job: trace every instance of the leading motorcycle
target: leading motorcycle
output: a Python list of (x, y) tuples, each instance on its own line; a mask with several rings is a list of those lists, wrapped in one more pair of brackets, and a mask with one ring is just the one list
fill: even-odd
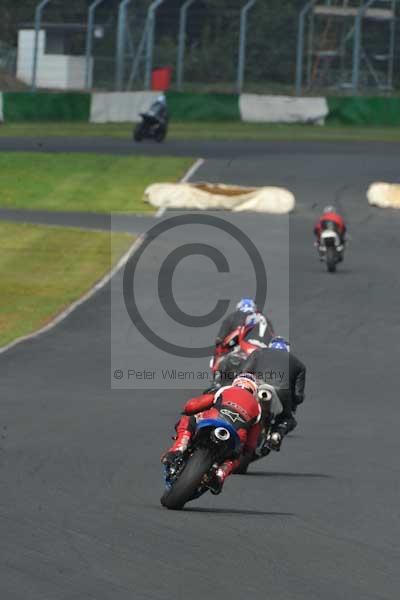
[(173, 464), (164, 467), (165, 489), (160, 501), (163, 506), (171, 510), (181, 510), (187, 502), (197, 499), (210, 489), (210, 484), (217, 469), (226, 459), (238, 453), (240, 448), (240, 439), (234, 427), (222, 419), (201, 419), (197, 424), (189, 446), (180, 459), (176, 460)]

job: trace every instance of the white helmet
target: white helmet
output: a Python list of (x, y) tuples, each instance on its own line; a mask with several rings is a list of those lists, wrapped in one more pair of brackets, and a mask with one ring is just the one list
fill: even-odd
[(257, 381), (254, 375), (250, 373), (242, 373), (233, 380), (232, 386), (241, 388), (246, 390), (250, 392), (253, 396), (257, 397), (258, 389)]

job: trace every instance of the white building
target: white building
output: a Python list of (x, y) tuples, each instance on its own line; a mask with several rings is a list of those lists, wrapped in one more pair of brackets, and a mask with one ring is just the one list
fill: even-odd
[[(80, 90), (85, 88), (85, 58), (83, 50), (83, 43), (74, 46), (71, 42), (78, 33), (83, 41), (85, 28), (78, 25), (65, 25), (43, 24), (39, 33), (38, 48), (37, 73), (36, 84), (38, 88), (53, 88), (67, 90)], [(17, 78), (28, 84), (32, 83), (33, 59), (34, 55), (35, 35), (34, 29), (20, 29), (18, 35)], [(81, 54), (70, 53), (73, 46), (75, 51), (81, 45)], [(92, 68), (92, 61), (89, 67)]]

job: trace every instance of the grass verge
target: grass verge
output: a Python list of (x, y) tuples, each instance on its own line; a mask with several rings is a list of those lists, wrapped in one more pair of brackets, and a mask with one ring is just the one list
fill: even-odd
[[(291, 141), (295, 140), (360, 141), (377, 141), (400, 142), (400, 128), (390, 127), (375, 127), (343, 126), (332, 123), (325, 126), (320, 126), (292, 124), (247, 123), (234, 121), (235, 122), (171, 122), (168, 139), (191, 140), (283, 140)], [(104, 124), (74, 123), (5, 123), (0, 128), (0, 136), (25, 136), (44, 137), (48, 136), (111, 137), (131, 139), (132, 123), (114, 123)]]
[(79, 298), (109, 271), (111, 266), (125, 253), (134, 241), (134, 237), (128, 234), (112, 234), (112, 245), (109, 232), (88, 232), (65, 228), (8, 223), (0, 222), (0, 347), (21, 336), (31, 333), (47, 323), (53, 317)]
[(153, 207), (143, 201), (143, 193), (148, 184), (164, 181), (178, 181), (194, 161), (188, 158), (154, 157), (128, 157), (88, 154), (4, 153), (0, 153), (0, 207), (7, 208), (36, 209), (58, 211), (117, 212), (154, 212)]

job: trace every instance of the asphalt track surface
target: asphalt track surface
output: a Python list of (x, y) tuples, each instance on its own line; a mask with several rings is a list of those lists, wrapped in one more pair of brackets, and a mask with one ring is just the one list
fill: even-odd
[[(295, 350), (308, 366), (307, 399), (299, 411), (299, 427), (286, 442), (281, 453), (254, 465), (247, 476), (232, 476), (220, 497), (205, 496), (180, 513), (163, 510), (158, 501), (162, 487), (159, 459), (188, 390), (110, 390), (110, 288), (100, 292), (55, 329), (0, 356), (1, 381), (0, 520), (0, 597), (5, 600), (138, 600), (274, 598), (278, 600), (395, 600), (400, 587), (399, 447), (398, 344), (400, 332), (398, 259), (400, 218), (397, 212), (372, 210), (365, 201), (365, 187), (373, 180), (397, 180), (399, 163), (393, 147), (359, 146), (358, 151), (337, 145), (316, 150), (312, 143), (295, 152), (290, 144), (286, 150), (252, 157), (208, 159), (197, 178), (247, 184), (284, 184), (297, 194), (297, 210), (290, 219), (290, 334)], [(346, 215), (353, 238), (345, 262), (335, 275), (328, 275), (313, 253), (311, 229), (319, 208), (334, 201)], [(230, 216), (226, 219), (249, 228), (268, 265), (283, 249), (274, 231), (284, 231), (286, 217)], [(202, 314), (214, 268), (206, 261), (197, 264), (193, 312)], [(229, 282), (229, 293), (238, 298), (252, 281), (251, 273), (243, 272), (243, 279)], [(270, 308), (278, 329), (286, 332), (288, 324), (280, 322), (279, 301), (272, 293)], [(147, 272), (153, 271), (169, 247), (156, 245)], [(142, 336), (136, 332), (139, 349)]]

